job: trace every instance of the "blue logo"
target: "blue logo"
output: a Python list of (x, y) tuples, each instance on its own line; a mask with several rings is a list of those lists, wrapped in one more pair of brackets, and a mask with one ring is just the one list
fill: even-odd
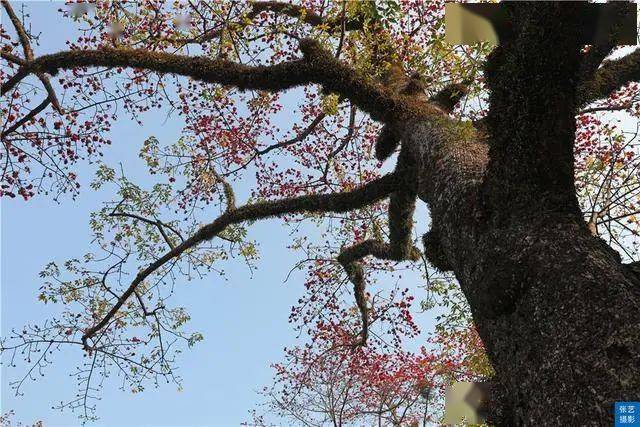
[(615, 427), (640, 427), (640, 402), (615, 402)]

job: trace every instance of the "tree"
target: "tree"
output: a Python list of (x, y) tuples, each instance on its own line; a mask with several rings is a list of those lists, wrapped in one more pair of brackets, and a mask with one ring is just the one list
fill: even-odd
[(275, 415), (290, 423), (311, 426), (334, 425), (363, 425), (416, 426), (437, 423), (442, 413), (444, 390), (451, 381), (479, 381), (491, 376), (482, 345), (473, 341), (478, 340), (477, 333), (472, 329), (464, 332), (465, 341), (460, 339), (460, 334), (444, 333), (433, 340), (440, 351), (430, 351), (423, 346), (417, 353), (398, 349), (392, 352), (385, 351), (381, 342), (373, 339), (367, 346), (351, 347), (352, 335), (331, 325), (322, 324), (314, 332), (314, 344), (287, 350), (284, 362), (275, 365), (277, 381), (270, 387), (265, 387), (261, 393), (266, 399), (264, 413), (253, 411), (253, 422), (249, 425), (279, 425), (267, 422)]
[[(211, 240), (226, 242), (250, 261), (256, 252), (241, 224), (277, 216), (296, 222), (301, 216), (340, 219), (330, 233), (340, 238), (324, 245), (324, 254), (337, 253), (337, 263), (316, 255), (312, 262), (342, 268), (353, 286), (360, 327), (349, 318), (350, 347), (361, 347), (369, 341), (373, 322), (388, 323), (392, 336), (397, 318), (381, 315), (364, 273), (398, 262), (426, 260), (441, 272), (453, 272), (464, 294), (495, 374), (493, 420), (499, 424), (593, 425), (610, 423), (613, 401), (638, 399), (640, 355), (640, 284), (634, 263), (624, 263), (616, 249), (630, 244), (619, 236), (633, 229), (634, 200), (637, 189), (632, 139), (624, 141), (612, 127), (599, 133), (609, 139), (593, 142), (594, 112), (604, 110), (636, 111), (634, 105), (640, 69), (638, 50), (617, 59), (605, 59), (613, 50), (612, 40), (584, 49), (578, 3), (519, 2), (508, 5), (513, 30), (498, 47), (450, 47), (442, 43), (442, 2), (325, 3), (310, 1), (292, 5), (271, 1), (237, 4), (98, 3), (91, 15), (81, 4), (64, 13), (87, 24), (85, 33), (65, 51), (36, 57), (31, 46), (32, 37), (6, 1), (2, 1), (18, 40), (3, 47), (2, 56), (10, 66), (3, 74), (4, 147), (3, 196), (28, 198), (44, 190), (77, 191), (76, 175), (67, 168), (83, 156), (91, 157), (108, 142), (107, 133), (116, 115), (104, 105), (120, 105), (135, 117), (151, 108), (168, 108), (185, 118), (184, 136), (174, 145), (164, 148), (154, 138), (145, 142), (142, 153), (151, 171), (169, 178), (147, 192), (106, 166), (100, 167), (94, 185), (117, 184), (119, 198), (92, 218), (97, 239), (116, 262), (100, 270), (84, 266), (92, 257), (66, 265), (79, 279), (61, 280), (56, 264), (42, 272), (49, 280), (40, 298), (83, 307), (45, 326), (16, 333), (16, 348), (41, 350), (68, 343), (82, 346), (91, 360), (89, 372), (108, 359), (127, 364), (119, 368), (141, 389), (135, 375), (170, 377), (172, 361), (161, 337), (166, 328), (191, 345), (202, 337), (177, 332), (189, 317), (183, 309), (167, 309), (159, 290), (176, 272), (205, 270), (227, 253)], [(304, 85), (305, 102), (291, 138), (266, 147), (262, 138), (280, 135), (269, 119), (280, 110), (280, 93)], [(230, 182), (248, 168), (255, 168), (258, 185), (253, 202), (238, 205)], [(432, 223), (419, 251), (411, 233), (416, 199), (426, 202)], [(112, 283), (133, 256), (145, 265), (126, 286)], [(197, 208), (221, 200), (221, 215), (199, 228)], [(187, 218), (184, 222), (161, 220), (171, 202), (177, 202)], [(265, 162), (265, 154), (291, 153), (293, 165)], [(47, 93), (35, 109), (30, 104), (36, 81)], [(335, 303), (338, 294), (324, 289), (313, 302)], [(152, 341), (159, 344), (139, 361), (130, 355)], [(73, 104), (62, 107), (52, 81), (53, 77)], [(395, 158), (393, 170), (383, 175), (382, 162)], [(131, 333), (145, 326), (150, 332), (144, 340)], [(13, 40), (3, 26), (2, 38)], [(318, 249), (298, 241), (305, 250)]]

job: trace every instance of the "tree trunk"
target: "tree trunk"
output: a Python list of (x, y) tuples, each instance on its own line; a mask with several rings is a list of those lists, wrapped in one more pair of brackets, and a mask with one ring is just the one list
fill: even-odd
[(485, 344), (504, 394), (502, 398), (502, 423), (506, 425), (611, 425), (613, 402), (640, 399), (640, 287), (635, 279), (626, 274), (619, 260), (605, 244), (590, 235), (581, 219), (545, 215), (526, 219), (507, 228), (489, 230), (476, 237), (468, 264), (455, 272), (471, 304), (475, 321)]
[(437, 268), (453, 271), (471, 307), (474, 320), (495, 370), (498, 399), (494, 422), (500, 425), (612, 425), (614, 401), (640, 400), (640, 280), (622, 264), (618, 254), (588, 230), (578, 206), (573, 180), (573, 147), (581, 46), (577, 37), (581, 23), (575, 12), (559, 3), (516, 3), (511, 12), (518, 31), (493, 52), (485, 72), (491, 93), (487, 134), (445, 119), (404, 123), (401, 138), (421, 163), (420, 196), (431, 208), (432, 229), (424, 238), (425, 254)]
[(433, 228), (425, 237), (425, 253), (439, 269), (454, 271), (470, 304), (474, 319), (492, 362), (501, 394), (495, 422), (501, 425), (611, 425), (614, 401), (640, 400), (640, 285), (637, 278), (621, 264), (618, 254), (600, 239), (591, 235), (580, 214), (530, 212), (494, 226), (486, 216), (481, 196), (483, 170), (487, 162), (487, 147), (447, 128), (419, 122), (406, 125), (403, 139), (415, 148), (422, 159), (421, 197), (430, 206)]

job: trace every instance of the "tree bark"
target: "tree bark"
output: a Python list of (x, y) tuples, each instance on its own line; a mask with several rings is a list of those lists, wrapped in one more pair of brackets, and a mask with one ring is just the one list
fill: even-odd
[(600, 239), (591, 235), (580, 215), (561, 213), (533, 213), (514, 218), (506, 224), (490, 225), (482, 201), (482, 179), (487, 162), (487, 146), (464, 139), (460, 132), (423, 122), (408, 123), (403, 134), (404, 143), (413, 146), (422, 159), (421, 198), (429, 204), (434, 232), (429, 233), (428, 258), (439, 260), (438, 268), (454, 271), (470, 304), (474, 319), (492, 362), (501, 393), (500, 406), (494, 411), (501, 417), (493, 422), (500, 425), (611, 425), (614, 401), (640, 400), (640, 286), (636, 277), (621, 264), (618, 254)]
[(493, 422), (499, 425), (612, 425), (614, 401), (640, 400), (640, 283), (633, 272), (621, 264), (620, 256), (600, 239), (589, 232), (578, 208), (573, 181), (573, 147), (580, 46), (569, 29), (580, 24), (562, 4), (519, 4), (512, 13), (520, 31), (494, 51), (487, 68), (487, 79), (492, 93), (487, 136), (446, 120), (405, 123), (401, 138), (421, 159), (420, 196), (430, 207), (433, 230), (425, 236), (425, 254), (437, 267), (454, 272), (470, 305), (474, 319), (496, 373), (499, 403)]

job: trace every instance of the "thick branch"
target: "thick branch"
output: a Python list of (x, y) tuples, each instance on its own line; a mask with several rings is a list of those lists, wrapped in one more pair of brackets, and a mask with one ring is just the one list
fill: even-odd
[(367, 342), (369, 321), (365, 290), (366, 286), (363, 267), (360, 261), (367, 256), (373, 256), (379, 259), (399, 261), (406, 260), (416, 261), (420, 256), (420, 251), (412, 245), (411, 234), (417, 194), (418, 170), (419, 159), (415, 158), (413, 151), (404, 147), (400, 154), (396, 171), (400, 180), (399, 189), (391, 194), (389, 205), (389, 245), (378, 239), (371, 239), (363, 241), (342, 250), (338, 257), (338, 262), (342, 265), (354, 287), (354, 293), (357, 305), (361, 315), (362, 328), (359, 341), (354, 345), (363, 345)]
[(268, 66), (248, 66), (224, 60), (205, 57), (195, 57), (159, 52), (152, 52), (144, 49), (104, 48), (96, 50), (74, 51), (65, 51), (40, 57), (20, 68), (16, 74), (2, 85), (0, 94), (4, 95), (30, 73), (48, 73), (54, 75), (62, 69), (95, 66), (140, 68), (164, 74), (173, 74), (186, 76), (205, 82), (234, 86), (242, 90), (257, 90), (280, 91), (306, 84), (321, 84), (326, 91), (340, 94), (371, 115), (375, 120), (386, 121), (393, 119), (402, 119), (434, 113), (441, 114), (441, 110), (422, 101), (416, 100), (409, 96), (395, 95), (367, 76), (363, 75), (344, 63), (336, 59), (313, 40), (306, 39), (301, 41), (300, 46), (305, 58)]
[[(14, 27), (22, 46), (25, 57), (23, 63), (27, 63), (33, 60), (34, 57), (32, 48), (29, 39), (29, 37), (22, 23), (13, 10), (8, 0), (2, 0), (2, 4)], [(48, 100), (58, 112), (63, 112), (55, 93), (47, 76), (42, 73), (36, 73), (36, 75), (42, 83), (48, 94)], [(30, 113), (29, 119), (33, 117), (45, 108), (48, 104), (43, 102)], [(7, 53), (3, 53), (3, 56), (15, 63), (20, 63), (21, 59)], [(4, 136), (12, 132), (8, 131), (4, 133)], [(30, 114), (34, 112), (35, 110), (35, 114)]]
[(360, 338), (354, 345), (365, 345), (368, 337), (368, 328), (369, 324), (368, 311), (365, 294), (366, 286), (364, 271), (360, 260), (368, 256), (373, 256), (379, 259), (383, 259), (396, 261), (409, 260), (416, 261), (419, 257), (419, 250), (411, 245), (409, 251), (405, 252), (403, 248), (404, 244), (404, 240), (388, 244), (376, 239), (370, 239), (358, 243), (343, 250), (338, 257), (338, 260), (343, 267), (354, 287), (354, 294), (357, 306), (360, 312), (361, 317), (362, 329), (360, 333)]
[(344, 212), (370, 204), (382, 199), (395, 190), (397, 185), (397, 178), (395, 174), (390, 174), (362, 186), (350, 192), (325, 195), (314, 195), (304, 196), (288, 199), (250, 204), (234, 209), (228, 210), (214, 221), (200, 228), (196, 233), (143, 270), (139, 272), (132, 282), (101, 321), (85, 331), (82, 340), (86, 350), (92, 350), (87, 341), (99, 331), (104, 328), (141, 283), (169, 261), (180, 256), (186, 251), (206, 240), (210, 240), (231, 225), (246, 221), (304, 212)]
[(362, 330), (360, 334), (360, 340), (354, 345), (363, 345), (367, 342), (369, 320), (365, 292), (366, 287), (364, 270), (360, 261), (367, 256), (373, 256), (377, 258), (396, 261), (410, 260), (415, 261), (421, 256), (419, 250), (411, 245), (411, 220), (415, 207), (415, 194), (404, 191), (392, 193), (389, 210), (390, 243), (388, 244), (376, 239), (365, 240), (342, 250), (337, 260), (342, 265), (354, 287), (354, 294), (357, 306), (361, 314)]
[[(625, 15), (629, 12), (627, 2), (615, 2), (610, 4), (617, 9), (612, 12), (615, 17), (615, 22), (609, 34), (604, 34), (600, 37), (594, 37), (596, 43), (590, 47), (589, 51), (583, 56), (580, 72), (580, 78), (584, 81), (588, 81), (593, 78), (593, 74), (597, 71), (603, 60), (612, 52), (616, 45), (619, 38), (620, 32), (625, 21)], [(600, 31), (599, 27), (596, 31)], [(605, 25), (603, 28), (607, 28)]]
[(30, 45), (29, 38), (26, 32), (22, 23), (14, 11), (8, 0), (1, 0), (2, 5), (14, 27), (17, 34), (20, 42), (23, 48), (24, 55), (27, 61), (33, 59), (33, 53), (32, 49)]
[[(245, 20), (252, 21), (263, 12), (271, 12), (275, 14), (288, 16), (294, 18), (299, 18), (305, 23), (314, 27), (321, 26), (326, 26), (328, 30), (333, 31), (343, 29), (349, 31), (361, 29), (363, 25), (362, 19), (351, 19), (343, 21), (342, 19), (327, 19), (319, 15), (313, 11), (302, 6), (278, 1), (261, 1), (259, 2), (252, 2), (250, 10), (245, 15)], [(188, 41), (200, 43), (211, 40), (221, 35), (225, 28), (216, 28), (200, 36)]]
[[(313, 11), (307, 8), (297, 5), (276, 1), (263, 1), (252, 3), (252, 11), (258, 14), (263, 11), (267, 11), (296, 18), (301, 18), (302, 21), (312, 26), (326, 26), (330, 29), (339, 30), (343, 25), (342, 19), (324, 18)], [(363, 25), (362, 19), (349, 19), (344, 21), (344, 26), (345, 30), (349, 31), (361, 29)]]
[(594, 73), (593, 78), (583, 83), (579, 90), (579, 105), (585, 105), (597, 100), (608, 97), (614, 91), (621, 88), (629, 82), (640, 81), (640, 48), (630, 54), (616, 60), (605, 61), (601, 67)]
[(460, 83), (455, 83), (447, 86), (431, 98), (431, 101), (435, 103), (447, 112), (451, 112), (462, 98), (467, 94), (468, 90), (468, 85)]
[(0, 49), (0, 57), (8, 61), (22, 66), (26, 64), (25, 60), (9, 52), (10, 51)]

